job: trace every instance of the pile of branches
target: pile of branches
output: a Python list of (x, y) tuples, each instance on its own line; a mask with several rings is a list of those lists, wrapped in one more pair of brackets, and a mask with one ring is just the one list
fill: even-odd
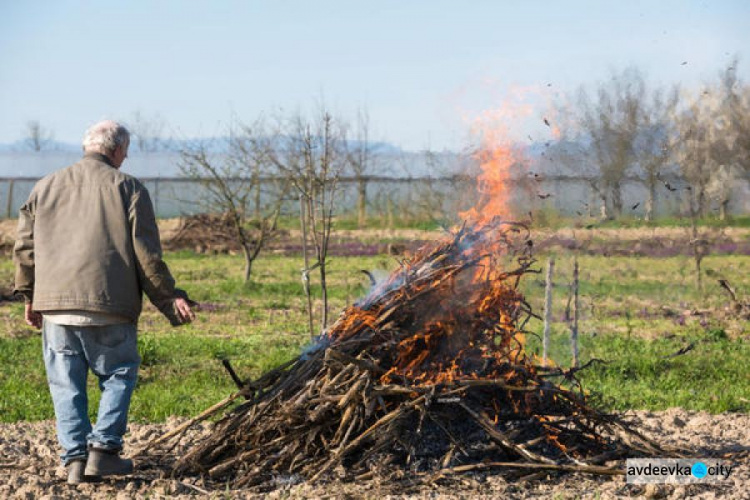
[(181, 218), (179, 227), (175, 235), (163, 243), (166, 250), (190, 249), (200, 253), (225, 253), (242, 250), (237, 242), (235, 226), (228, 214), (198, 214)]
[(524, 350), (524, 328), (533, 313), (518, 288), (521, 277), (532, 271), (531, 242), (524, 226), (496, 223), (479, 227), (463, 227), (447, 240), (422, 249), (358, 303), (348, 307), (313, 347), (294, 360), (244, 385), (240, 393), (248, 400), (228, 412), (216, 425), (211, 436), (197, 443), (175, 464), (177, 474), (204, 474), (237, 487), (271, 486), (282, 477), (313, 481), (334, 476), (349, 479), (402, 476), (427, 477), (493, 467), (517, 474), (553, 470), (622, 474), (601, 464), (620, 457), (659, 454), (659, 448), (618, 418), (598, 412), (590, 406), (574, 371), (540, 366)]

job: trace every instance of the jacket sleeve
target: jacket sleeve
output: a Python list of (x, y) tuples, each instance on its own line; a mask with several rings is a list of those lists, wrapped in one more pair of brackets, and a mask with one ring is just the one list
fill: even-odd
[(35, 193), (33, 191), (31, 195), (19, 212), (17, 235), (13, 252), (13, 259), (15, 266), (15, 284), (14, 293), (23, 296), (27, 303), (32, 302), (33, 298), (35, 265), (34, 260), (34, 223), (36, 203)]
[(175, 281), (162, 257), (162, 250), (153, 207), (148, 191), (141, 185), (137, 184), (131, 196), (129, 215), (133, 245), (139, 280), (141, 287), (151, 301), (167, 318), (174, 327), (183, 324), (174, 306), (174, 301), (177, 297), (189, 300), (185, 291), (175, 288)]

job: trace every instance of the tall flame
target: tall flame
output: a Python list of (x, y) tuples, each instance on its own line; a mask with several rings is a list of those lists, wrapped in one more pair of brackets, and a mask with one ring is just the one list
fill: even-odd
[(507, 133), (507, 127), (500, 122), (497, 115), (492, 113), (487, 113), (478, 118), (473, 128), (480, 136), (479, 146), (474, 156), (480, 167), (480, 172), (477, 177), (477, 187), (479, 198), (476, 206), (459, 214), (461, 218), (482, 226), (497, 217), (507, 220), (512, 219), (511, 198), (511, 170), (514, 165), (525, 163), (522, 153), (514, 146)]

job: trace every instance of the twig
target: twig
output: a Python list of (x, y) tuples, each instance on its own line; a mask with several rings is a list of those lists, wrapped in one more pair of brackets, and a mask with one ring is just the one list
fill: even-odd
[(693, 342), (688, 345), (681, 348), (679, 350), (672, 354), (663, 357), (663, 359), (670, 359), (684, 354), (690, 351), (695, 348), (695, 343)]
[(188, 488), (195, 490), (195, 491), (204, 495), (208, 495), (212, 494), (209, 491), (194, 485), (188, 483), (180, 480), (180, 484)]
[(329, 470), (331, 466), (341, 458), (352, 450), (357, 448), (360, 444), (376, 430), (400, 416), (407, 410), (425, 402), (425, 396), (422, 396), (409, 403), (405, 404), (381, 418), (351, 442), (344, 448), (339, 448), (334, 455), (309, 481), (315, 482), (320, 476)]
[(475, 470), (494, 468), (505, 468), (536, 469), (587, 473), (599, 475), (618, 476), (627, 474), (623, 469), (619, 469), (599, 466), (569, 465), (562, 465), (551, 463), (506, 462), (484, 462), (481, 463), (458, 466), (442, 469), (435, 473), (436, 479), (443, 475), (462, 473)]
[(225, 358), (221, 360), (224, 367), (234, 382), (238, 389), (242, 389), (244, 384), (244, 383), (239, 377), (235, 371), (232, 367), (229, 360)]
[(149, 449), (180, 434), (196, 423), (206, 419), (224, 408), (233, 402), (233, 401), (244, 394), (238, 391), (207, 409), (197, 416), (185, 422), (169, 432), (151, 441), (132, 455), (134, 457), (141, 456)]
[(722, 288), (727, 291), (731, 298), (734, 303), (737, 303), (738, 301), (735, 290), (732, 288), (728, 281), (728, 280), (723, 279), (719, 279), (718, 282), (721, 287)]
[(508, 436), (496, 428), (483, 417), (475, 412), (462, 402), (458, 404), (487, 432), (489, 436), (507, 449), (529, 460), (541, 463), (552, 463), (552, 460), (543, 457), (531, 452), (522, 446), (512, 442)]

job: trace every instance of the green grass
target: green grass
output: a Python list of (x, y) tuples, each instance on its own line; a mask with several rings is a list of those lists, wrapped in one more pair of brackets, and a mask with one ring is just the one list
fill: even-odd
[[(747, 367), (749, 322), (718, 316), (690, 316), (684, 321), (670, 314), (692, 309), (721, 309), (728, 301), (714, 279), (705, 278), (706, 288), (702, 294), (695, 289), (691, 259), (684, 257), (659, 259), (623, 257), (581, 256), (581, 360), (596, 358), (607, 362), (594, 365), (580, 374), (586, 389), (603, 395), (602, 404), (612, 409), (640, 408), (657, 410), (673, 406), (712, 411), (748, 411), (750, 381)], [(178, 251), (165, 256), (179, 283), (197, 300), (209, 304), (195, 323), (175, 330), (149, 305), (139, 323), (139, 344), (143, 363), (131, 410), (131, 419), (141, 422), (161, 422), (171, 415), (192, 416), (227, 396), (235, 387), (219, 362), (227, 357), (243, 378), (254, 377), (292, 357), (309, 341), (301, 276), (302, 261), (299, 257), (265, 256), (254, 265), (252, 283), (242, 283), (242, 257), (225, 255), (210, 256)], [(4, 321), (0, 321), (0, 421), (34, 420), (54, 418), (42, 361), (40, 336), (22, 323), (22, 303), (0, 305)], [(331, 258), (329, 269), (332, 316), (365, 293), (368, 281), (359, 269), (394, 269), (398, 263), (389, 256)], [(557, 258), (552, 359), (567, 367), (570, 359), (567, 328), (562, 321), (572, 269), (572, 255), (558, 252)], [(750, 296), (750, 256), (709, 256), (703, 266), (713, 276), (727, 276), (741, 295)], [(543, 274), (528, 276), (522, 287), (534, 309), (541, 312), (544, 288)], [(0, 279), (11, 280), (13, 264), (7, 259), (0, 261)], [(93, 375), (90, 384), (92, 417), (99, 397)], [(683, 356), (668, 357), (692, 342), (696, 346)], [(538, 351), (538, 340), (531, 338), (528, 349)], [(542, 331), (537, 320), (529, 325), (533, 331)], [(539, 255), (540, 269), (548, 255)]]
[[(603, 228), (613, 229), (628, 228), (651, 228), (655, 227), (666, 228), (683, 228), (692, 227), (692, 220), (688, 217), (660, 217), (651, 221), (647, 221), (640, 217), (632, 217), (624, 216), (619, 218), (595, 223), (597, 228)], [(697, 226), (702, 227), (725, 228), (725, 227), (742, 228), (750, 228), (750, 216), (733, 216), (723, 220), (717, 217), (708, 217), (697, 219)], [(553, 218), (553, 223), (549, 224), (540, 224), (539, 227), (564, 227), (573, 225), (577, 220), (558, 216), (558, 218)]]
[[(750, 376), (746, 361), (750, 355), (750, 346), (744, 340), (728, 340), (722, 330), (709, 330), (705, 332), (693, 331), (667, 338), (662, 337), (649, 340), (632, 336), (614, 334), (598, 335), (593, 332), (578, 337), (582, 364), (592, 359), (602, 360), (581, 371), (579, 377), (584, 387), (595, 395), (603, 407), (615, 410), (637, 409), (662, 410), (673, 406), (713, 412), (750, 411)], [(564, 366), (569, 366), (571, 358), (570, 335), (559, 328), (550, 338), (551, 359)], [(528, 345), (533, 353), (540, 353), (540, 341), (532, 336)], [(681, 355), (674, 355), (692, 344), (694, 348)]]

